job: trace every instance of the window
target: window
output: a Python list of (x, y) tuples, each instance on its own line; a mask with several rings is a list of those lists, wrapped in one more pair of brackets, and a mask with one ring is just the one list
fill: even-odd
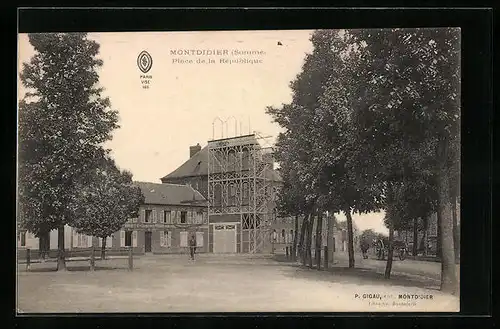
[[(107, 236), (109, 237), (106, 237), (105, 241), (106, 245), (106, 247), (112, 247), (112, 236)], [(98, 238), (98, 247), (101, 247), (102, 245), (103, 238), (102, 240), (102, 238)]]
[(199, 211), (201, 212), (197, 212), (196, 216), (197, 220), (197, 223), (201, 224), (202, 222), (203, 224), (203, 212)]
[(221, 206), (222, 202), (222, 188), (220, 184), (216, 184), (214, 188), (214, 206), (219, 207)]
[(242, 162), (242, 166), (245, 171), (245, 169), (248, 170), (249, 168), (249, 152), (247, 148), (245, 148), (243, 149)]
[(171, 224), (171, 212), (166, 210), (164, 210), (163, 213), (163, 223), (166, 223)]
[(72, 247), (77, 248), (86, 248), (92, 246), (92, 236), (84, 235), (86, 234), (78, 233), (73, 227), (72, 232), (72, 244), (71, 242)]
[(229, 166), (228, 166), (230, 170), (236, 170), (236, 152), (234, 150), (230, 150), (228, 153), (228, 162)]
[(185, 224), (186, 222), (187, 213), (186, 211), (182, 211), (181, 214), (180, 218), (180, 222), (181, 224)]
[(151, 222), (152, 218), (152, 210), (148, 209), (149, 210), (145, 210), (145, 218), (144, 222), (147, 223)]
[(177, 223), (177, 218), (176, 216), (177, 212), (173, 210), (171, 212), (171, 222), (173, 223)]
[(125, 234), (125, 246), (129, 247), (132, 246), (132, 231), (126, 231)]
[(234, 184), (230, 184), (229, 187), (229, 204), (231, 205), (235, 205), (236, 203), (236, 189)]
[(160, 246), (163, 247), (171, 247), (171, 232), (169, 231), (160, 231)]
[(244, 182), (243, 185), (242, 189), (243, 189), (242, 203), (246, 205), (247, 204), (249, 203), (249, 184), (248, 182)]

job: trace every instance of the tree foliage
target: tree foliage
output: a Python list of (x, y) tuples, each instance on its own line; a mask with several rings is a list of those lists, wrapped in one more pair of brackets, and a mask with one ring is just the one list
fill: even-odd
[[(460, 193), (457, 186), (459, 182), (460, 70), (460, 31), (452, 28), (432, 29), (387, 29), (314, 32), (311, 39), (315, 50), (306, 58), (301, 72), (292, 84), (293, 98), (292, 103), (268, 112), (286, 131), (280, 135), (278, 146), (282, 167), (295, 170), (295, 185), (291, 177), (287, 186), (300, 187), (319, 207), (346, 213), (348, 228), (352, 226), (351, 211), (368, 212), (384, 207), (391, 240), (395, 229), (406, 228), (417, 217), (426, 217), (435, 210), (439, 213), (443, 249), (442, 289), (451, 291), (456, 282), (456, 275), (450, 261), (452, 253), (450, 202)], [(352, 228), (348, 234), (352, 245)], [(287, 198), (287, 187), (282, 197)]]
[[(96, 58), (99, 52), (99, 44), (88, 39), (85, 33), (44, 33), (40, 34), (29, 34), (29, 41), (36, 53), (28, 63), (23, 63), (21, 80), (27, 91), (25, 98), (19, 102), (18, 129), (18, 149), (19, 215), (21, 226), (36, 234), (55, 229), (62, 230), (65, 224), (71, 224), (74, 219), (70, 215), (77, 183), (84, 174), (97, 166), (99, 162), (109, 151), (103, 148), (103, 143), (111, 139), (111, 131), (118, 127), (118, 119), (117, 112), (110, 109), (110, 100), (102, 95), (103, 89), (98, 86), (99, 75), (97, 71), (102, 64), (101, 60)], [(59, 236), (60, 265), (64, 267), (64, 242), (62, 232)]]
[(139, 187), (133, 184), (131, 173), (126, 171), (120, 171), (116, 166), (112, 159), (105, 158), (100, 166), (86, 175), (85, 180), (78, 185), (78, 191), (74, 197), (73, 204), (73, 216), (75, 220), (74, 224), (78, 231), (87, 235), (99, 237), (104, 239), (120, 229), (130, 218), (138, 218), (139, 206), (144, 203), (144, 197)]

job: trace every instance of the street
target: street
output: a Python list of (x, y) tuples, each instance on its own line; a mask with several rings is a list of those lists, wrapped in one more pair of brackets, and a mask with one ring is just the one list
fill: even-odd
[[(398, 285), (397, 281), (383, 281), (364, 276), (357, 276), (356, 270), (349, 274), (320, 271), (304, 268), (299, 265), (276, 261), (269, 256), (235, 255), (228, 256), (214, 255), (199, 255), (195, 261), (189, 261), (185, 255), (147, 256), (134, 259), (134, 272), (127, 272), (125, 264), (113, 264), (120, 261), (99, 261), (95, 272), (88, 271), (88, 264), (75, 262), (68, 264), (70, 271), (64, 272), (46, 271), (55, 264), (35, 264), (30, 272), (25, 272), (19, 266), (18, 283), (18, 309), (22, 312), (303, 312), (390, 311), (396, 312), (413, 311), (458, 311), (459, 298), (443, 294), (436, 290), (404, 285)], [(412, 295), (418, 295), (420, 299), (414, 300)]]
[[(399, 274), (417, 278), (433, 280), (439, 282), (441, 273), (441, 262), (424, 261), (408, 259), (401, 261), (395, 258), (392, 264), (392, 269), (391, 273), (397, 275)], [(367, 259), (363, 259), (360, 253), (355, 253), (355, 267), (371, 269), (383, 273), (385, 270), (387, 260), (378, 260), (371, 258)], [(348, 262), (348, 256), (347, 252), (336, 252), (334, 255), (335, 259), (334, 260), (340, 262), (335, 266), (347, 266)], [(460, 265), (457, 265), (457, 274), (459, 278)]]

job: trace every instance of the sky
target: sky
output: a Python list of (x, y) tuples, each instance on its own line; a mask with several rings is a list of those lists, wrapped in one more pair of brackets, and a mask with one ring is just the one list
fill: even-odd
[[(311, 52), (310, 30), (290, 30), (286, 31), (234, 31), (89, 33), (88, 37), (100, 43), (100, 57), (104, 64), (99, 70), (100, 84), (105, 89), (104, 95), (110, 98), (111, 108), (119, 112), (119, 128), (113, 134), (113, 138), (107, 145), (120, 168), (130, 170), (134, 176), (134, 180), (160, 183), (160, 178), (174, 170), (189, 158), (189, 147), (198, 143), (203, 147), (213, 138), (228, 137), (256, 132), (265, 138), (260, 141), (266, 146), (271, 146), (282, 129), (264, 112), (267, 106), (278, 106), (291, 101), (290, 83), (300, 71), (306, 54)], [(371, 228), (380, 232), (388, 232), (382, 223), (383, 213), (352, 216), (356, 225), (362, 230)], [(25, 33), (18, 36), (18, 64), (29, 61), (34, 52)], [(145, 74), (138, 68), (138, 56), (143, 51), (147, 51), (153, 59), (151, 69)], [(25, 93), (19, 81), (18, 97), (22, 98)], [(178, 54), (186, 51), (195, 50), (195, 55)], [(338, 220), (345, 220), (345, 216), (337, 215)]]

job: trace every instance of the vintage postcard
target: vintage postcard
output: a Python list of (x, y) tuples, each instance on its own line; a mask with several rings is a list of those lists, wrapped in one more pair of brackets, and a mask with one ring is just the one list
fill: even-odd
[(147, 312), (460, 312), (460, 283), (460, 29), (449, 28), (397, 29), (66, 33), (18, 34), (18, 177), (17, 238), (17, 313)]

